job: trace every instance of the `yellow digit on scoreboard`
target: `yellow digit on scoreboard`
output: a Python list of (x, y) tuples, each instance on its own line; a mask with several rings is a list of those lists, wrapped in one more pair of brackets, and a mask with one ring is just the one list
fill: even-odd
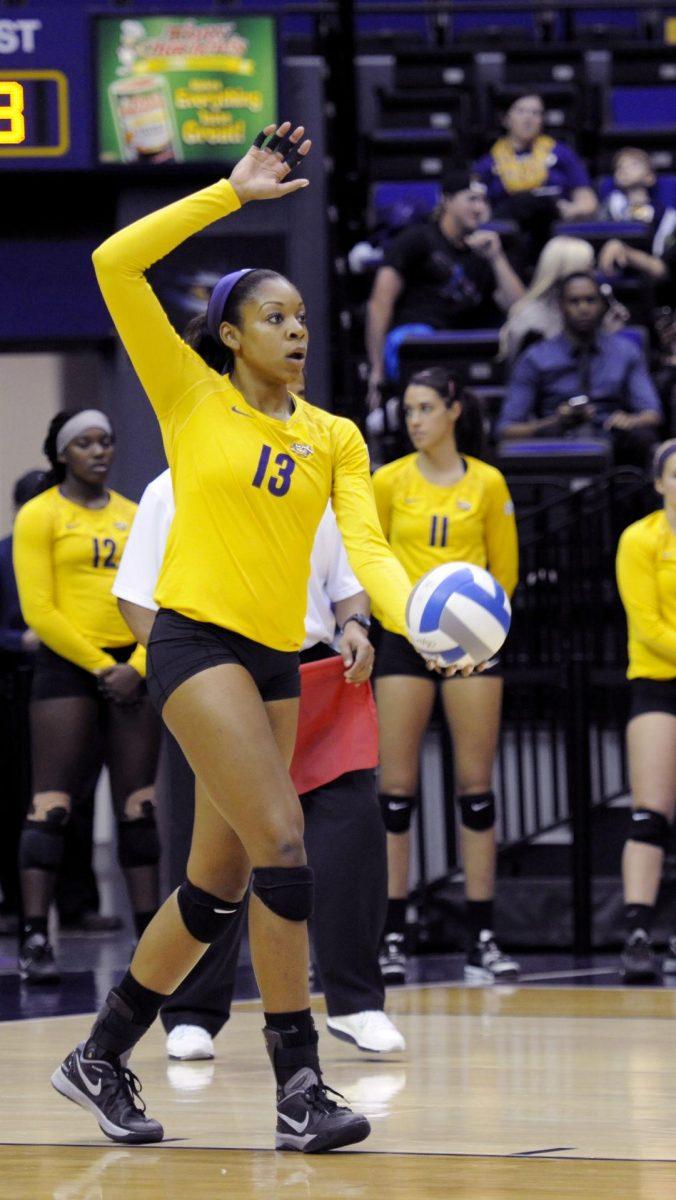
[(0, 80), (0, 144), (11, 145), (19, 145), (25, 141), (26, 134), (24, 112), (24, 88), (18, 81)]

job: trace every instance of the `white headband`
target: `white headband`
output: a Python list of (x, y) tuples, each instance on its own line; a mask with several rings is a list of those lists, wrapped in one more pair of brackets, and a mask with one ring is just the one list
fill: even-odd
[(99, 410), (83, 410), (76, 414), (66, 422), (58, 432), (56, 442), (56, 449), (57, 455), (61, 455), (70, 441), (88, 429), (94, 427), (103, 429), (107, 433), (112, 436), (112, 426), (107, 416)]

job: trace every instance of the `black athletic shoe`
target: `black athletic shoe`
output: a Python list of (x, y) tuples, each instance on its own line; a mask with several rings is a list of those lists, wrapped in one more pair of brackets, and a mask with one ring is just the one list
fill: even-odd
[(365, 1116), (352, 1112), (348, 1107), (340, 1107), (327, 1097), (328, 1088), (311, 1068), (303, 1067), (282, 1087), (277, 1089), (277, 1104), (276, 1149), (315, 1153), (323, 1152), (363, 1141), (370, 1134), (371, 1126)]
[(60, 977), (55, 965), (54, 956), (51, 946), (43, 933), (34, 932), (20, 945), (18, 964), (21, 979), (27, 983), (38, 985), (53, 985), (59, 982)]
[(385, 983), (391, 985), (405, 984), (407, 977), (407, 956), (405, 950), (405, 934), (391, 932), (385, 934), (379, 956), (379, 966)]
[(496, 941), (493, 933), (489, 930), (482, 930), (468, 955), (464, 970), (465, 977), (468, 981), (489, 983), (514, 981), (519, 978), (520, 970), (519, 963), (502, 952)]
[(635, 929), (626, 940), (621, 955), (621, 965), (624, 982), (628, 983), (653, 981), (658, 978), (658, 963), (647, 932), (642, 929)]
[(94, 1114), (103, 1133), (113, 1141), (127, 1143), (145, 1143), (161, 1141), (164, 1135), (163, 1127), (156, 1121), (145, 1116), (145, 1104), (140, 1099), (140, 1080), (118, 1061), (114, 1066), (110, 1061), (85, 1059), (83, 1055), (84, 1042), (67, 1056), (51, 1077), (52, 1084), (62, 1095)]

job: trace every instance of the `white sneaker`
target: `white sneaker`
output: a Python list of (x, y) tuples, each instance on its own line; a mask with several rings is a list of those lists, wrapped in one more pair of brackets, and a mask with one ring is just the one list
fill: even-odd
[(327, 1018), (327, 1025), (329, 1032), (339, 1039), (351, 1042), (364, 1051), (386, 1053), (405, 1050), (406, 1046), (405, 1039), (384, 1011), (380, 1010), (366, 1010), (351, 1014)]
[(208, 1031), (198, 1025), (185, 1025), (175, 1026), (167, 1035), (166, 1048), (168, 1057), (173, 1059), (186, 1060), (192, 1060), (213, 1059), (215, 1055), (213, 1041)]

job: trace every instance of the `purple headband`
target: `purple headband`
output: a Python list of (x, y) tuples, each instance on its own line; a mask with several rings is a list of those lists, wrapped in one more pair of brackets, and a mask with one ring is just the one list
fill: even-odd
[(225, 305), (232, 290), (244, 275), (248, 274), (254, 268), (244, 268), (230, 273), (222, 277), (214, 287), (208, 305), (206, 319), (209, 332), (216, 342), (220, 342), (219, 330)]
[(663, 471), (666, 462), (670, 456), (676, 452), (676, 442), (672, 441), (661, 451), (656, 458), (654, 466), (654, 474), (656, 479), (660, 477)]

